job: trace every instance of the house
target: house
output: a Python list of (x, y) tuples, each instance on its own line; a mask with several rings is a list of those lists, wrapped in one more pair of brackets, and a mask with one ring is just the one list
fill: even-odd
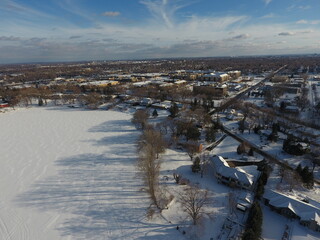
[[(230, 167), (226, 160), (221, 156), (213, 156), (210, 163), (213, 168), (216, 179), (217, 178), (218, 182), (225, 184), (231, 187), (235, 187), (249, 190), (253, 190), (253, 189), (258, 178), (258, 174), (254, 174), (248, 173), (244, 171), (244, 167), (240, 168), (241, 167), (234, 168)], [(256, 168), (256, 166), (250, 166), (250, 168)]]
[(9, 107), (9, 103), (1, 101), (0, 102), (0, 108), (4, 108)]
[(301, 200), (283, 194), (272, 190), (267, 190), (263, 197), (264, 204), (268, 206), (273, 210), (280, 214), (292, 219), (298, 219), (301, 225), (308, 227), (312, 230), (320, 232), (320, 207), (311, 204)]
[(143, 106), (150, 106), (153, 102), (151, 98), (144, 98), (140, 101), (140, 105)]
[(241, 113), (237, 112), (233, 109), (232, 109), (226, 112), (226, 119), (231, 120), (242, 120), (244, 117), (245, 116)]

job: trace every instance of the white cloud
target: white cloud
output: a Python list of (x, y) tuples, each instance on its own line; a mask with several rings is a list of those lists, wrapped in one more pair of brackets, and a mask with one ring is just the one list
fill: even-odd
[(303, 10), (307, 10), (311, 8), (311, 6), (309, 5), (305, 5), (301, 6), (298, 6), (299, 9)]
[(298, 21), (295, 23), (300, 24), (306, 24), (315, 25), (320, 24), (320, 20), (312, 20), (308, 21), (303, 19)]
[(188, 0), (183, 1), (179, 0), (141, 0), (140, 3), (146, 6), (152, 15), (155, 19), (156, 20), (164, 23), (167, 27), (172, 28), (173, 28), (174, 24), (174, 16), (177, 11), (193, 3), (194, 2), (192, 2)]
[[(150, 11), (151, 17), (142, 24), (132, 24), (105, 22), (99, 22), (101, 16), (86, 13), (86, 9), (78, 9), (78, 5), (70, 12), (85, 16), (91, 15), (87, 19), (89, 23), (86, 27), (73, 24), (68, 21), (57, 21), (51, 26), (38, 21), (28, 22), (12, 18), (4, 19), (0, 27), (0, 31), (3, 37), (0, 36), (0, 62), (7, 61), (8, 55), (12, 52), (10, 56), (23, 57), (38, 61), (42, 61), (45, 57), (49, 60), (106, 59), (122, 59), (168, 57), (193, 57), (225, 55), (241, 55), (296, 53), (300, 51), (311, 52), (317, 50), (314, 39), (320, 39), (320, 30), (312, 25), (319, 24), (318, 20), (306, 20), (302, 19), (295, 24), (289, 23), (263, 23), (262, 18), (271, 18), (276, 16), (271, 13), (260, 18), (259, 23), (244, 15), (227, 15), (222, 17), (202, 16), (192, 15), (188, 18), (176, 18), (179, 9), (192, 2), (188, 0), (164, 0), (142, 0), (141, 3)], [(107, 16), (115, 16), (117, 12), (107, 12)], [(310, 24), (307, 28), (296, 24)], [(281, 40), (286, 40), (286, 44), (280, 44)], [(65, 0), (71, 4), (74, 0)]]
[(273, 13), (268, 14), (261, 17), (261, 19), (269, 19), (274, 18), (277, 16)]
[(264, 0), (262, 1), (266, 4), (264, 5), (269, 5), (272, 1), (273, 0)]
[(303, 19), (296, 22), (298, 24), (308, 24), (308, 21)]
[(302, 11), (306, 10), (311, 9), (311, 6), (309, 5), (297, 5), (294, 4), (290, 5), (287, 9), (288, 11), (299, 10), (304, 10)]
[(34, 16), (32, 17), (52, 18), (56, 18), (54, 16), (37, 10), (28, 6), (18, 3), (13, 0), (1, 0), (0, 3), (0, 10), (1, 10), (14, 15), (18, 15), (26, 17)]
[(116, 11), (107, 11), (109, 12), (105, 12), (101, 15), (105, 16), (110, 17), (115, 17), (120, 15), (120, 12)]

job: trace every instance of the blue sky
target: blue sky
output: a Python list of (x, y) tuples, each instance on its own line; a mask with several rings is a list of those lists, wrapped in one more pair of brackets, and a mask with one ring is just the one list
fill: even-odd
[(320, 0), (164, 0), (0, 0), (0, 63), (60, 61), (102, 60), (189, 57), (232, 56), (276, 54), (320, 53)]

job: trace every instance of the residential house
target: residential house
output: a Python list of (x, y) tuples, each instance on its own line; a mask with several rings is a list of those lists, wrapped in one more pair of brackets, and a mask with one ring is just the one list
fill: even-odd
[[(213, 156), (210, 163), (214, 170), (215, 177), (216, 177), (218, 181), (231, 187), (242, 188), (242, 189), (253, 190), (256, 182), (258, 178), (258, 174), (253, 175), (255, 174), (248, 173), (241, 168), (240, 167), (234, 168), (230, 167), (226, 160), (221, 156)], [(255, 167), (256, 169), (256, 166), (249, 166), (251, 167)]]
[(263, 197), (264, 204), (268, 206), (273, 210), (280, 214), (292, 219), (298, 219), (301, 225), (308, 227), (312, 230), (320, 232), (320, 207), (292, 197), (272, 190), (267, 190)]

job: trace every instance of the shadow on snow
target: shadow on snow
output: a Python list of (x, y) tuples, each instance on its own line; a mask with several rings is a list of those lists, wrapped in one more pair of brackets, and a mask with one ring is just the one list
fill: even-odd
[(128, 126), (124, 122), (117, 124), (115, 120), (90, 129), (92, 132), (97, 131), (108, 132), (108, 123), (116, 133), (119, 127), (129, 128), (123, 130), (123, 134), (102, 139), (91, 143), (95, 145), (110, 144), (109, 150), (103, 154), (84, 154), (58, 160), (56, 164), (59, 170), (55, 176), (51, 176), (36, 182), (32, 185), (31, 190), (17, 196), (15, 200), (19, 206), (35, 208), (42, 211), (50, 210), (63, 214), (65, 213), (72, 216), (64, 221), (57, 229), (62, 236), (71, 236), (76, 239), (150, 239), (149, 233), (155, 239), (171, 239), (176, 233), (170, 224), (166, 225), (147, 222), (145, 215), (150, 202), (147, 195), (141, 191), (142, 182), (137, 173), (135, 166), (136, 160), (135, 147), (133, 143), (136, 136)]

